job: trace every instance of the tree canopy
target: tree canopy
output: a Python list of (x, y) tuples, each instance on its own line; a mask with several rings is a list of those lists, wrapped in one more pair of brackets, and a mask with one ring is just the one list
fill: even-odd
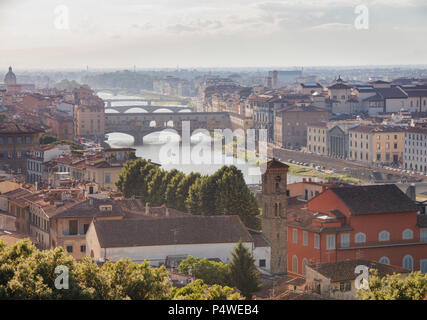
[(191, 256), (186, 259), (182, 261), (178, 267), (179, 272), (187, 275), (191, 275), (198, 279), (204, 280), (204, 283), (211, 285), (216, 284), (226, 286), (231, 286), (230, 271), (229, 265), (225, 264), (221, 262), (211, 261), (207, 259), (201, 259)]
[(245, 247), (241, 241), (240, 241), (233, 251), (232, 256), (233, 258), (230, 264), (230, 273), (231, 281), (234, 286), (239, 289), (244, 296), (251, 299), (252, 294), (260, 289), (261, 285), (259, 281), (260, 274), (255, 265), (255, 261), (250, 251)]
[[(140, 263), (134, 263), (129, 259), (113, 262), (107, 261), (101, 266), (94, 262), (88, 256), (79, 262), (69, 255), (60, 247), (50, 250), (39, 250), (27, 239), (26, 239), (8, 247), (4, 242), (0, 241), (0, 299), (86, 299), (119, 300), (140, 299), (144, 300), (187, 299), (241, 299), (240, 295), (233, 288), (216, 285), (211, 287), (200, 280), (179, 289), (173, 287), (167, 270), (164, 266), (152, 269), (147, 261)], [(55, 270), (59, 265), (68, 268), (68, 288), (58, 289), (55, 285), (58, 275)]]
[(259, 280), (260, 274), (255, 265), (255, 261), (250, 251), (244, 246), (242, 242), (239, 242), (234, 249), (232, 255), (232, 260), (230, 264), (226, 264), (219, 262), (196, 258), (191, 256), (182, 261), (178, 267), (178, 271), (184, 274), (188, 275), (190, 274), (196, 278), (202, 280), (207, 284), (214, 285), (229, 286), (237, 288), (246, 298), (251, 298), (253, 293), (259, 290), (261, 285)]
[(214, 215), (239, 215), (242, 221), (247, 227), (258, 230), (260, 229), (258, 201), (246, 185), (242, 172), (234, 166), (224, 166), (211, 175), (202, 176), (197, 173), (191, 173), (187, 175), (175, 169), (168, 171), (160, 168), (152, 163), (143, 159), (127, 162), (121, 171), (116, 185), (125, 197), (136, 197), (155, 206), (165, 204), (171, 208), (197, 215), (209, 216)]
[(383, 277), (380, 277), (377, 270), (371, 270), (369, 277), (369, 289), (361, 289), (357, 290), (357, 297), (363, 300), (427, 300), (427, 274), (423, 274), (420, 272), (413, 272), (404, 277), (400, 274), (387, 275)]

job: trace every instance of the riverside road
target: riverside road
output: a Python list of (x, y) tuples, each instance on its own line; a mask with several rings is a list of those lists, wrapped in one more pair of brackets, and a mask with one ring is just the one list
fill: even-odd
[(274, 157), (282, 161), (286, 162), (291, 159), (297, 162), (313, 163), (317, 166), (325, 167), (328, 171), (334, 169), (337, 173), (346, 174), (355, 178), (372, 181), (374, 180), (374, 176), (378, 176), (378, 172), (382, 175), (385, 181), (388, 180), (392, 181), (419, 180), (427, 181), (427, 177), (420, 175), (398, 172), (368, 164), (347, 160), (339, 159), (321, 155), (299, 151), (285, 149), (269, 146), (268, 155)]

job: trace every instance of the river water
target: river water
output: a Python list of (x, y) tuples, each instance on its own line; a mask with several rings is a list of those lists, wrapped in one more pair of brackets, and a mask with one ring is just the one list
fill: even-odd
[[(182, 155), (183, 149), (179, 142), (179, 137), (171, 133), (155, 132), (144, 137), (143, 145), (134, 145), (134, 141), (133, 137), (122, 133), (112, 133), (108, 135), (107, 143), (112, 147), (131, 147), (136, 149), (136, 155), (145, 159), (149, 159), (154, 162), (161, 164), (165, 170), (177, 169), (187, 174), (191, 172), (198, 172), (203, 175), (212, 174), (224, 164), (233, 164), (242, 171), (247, 184), (259, 184), (261, 181), (260, 171), (257, 165), (239, 160), (231, 156), (223, 155), (222, 151), (214, 149), (211, 137), (201, 134), (192, 136), (191, 141), (191, 157), (188, 154)], [(97, 95), (104, 99), (112, 98), (117, 99), (140, 98), (140, 97), (118, 95), (116, 96), (105, 92), (101, 92)], [(288, 183), (302, 181), (302, 177), (288, 174)], [(205, 154), (210, 151), (210, 161), (200, 162), (200, 155)], [(128, 102), (113, 102), (111, 107), (118, 106), (125, 106), (131, 104)], [(143, 108), (145, 102), (131, 102), (132, 105), (139, 105)], [(213, 165), (213, 159), (219, 159), (221, 156), (222, 162)], [(191, 159), (190, 163), (181, 160), (188, 155)], [(138, 108), (129, 110), (128, 113), (141, 112)], [(180, 160), (172, 162), (171, 158)], [(173, 108), (173, 106), (168, 106), (168, 108)]]

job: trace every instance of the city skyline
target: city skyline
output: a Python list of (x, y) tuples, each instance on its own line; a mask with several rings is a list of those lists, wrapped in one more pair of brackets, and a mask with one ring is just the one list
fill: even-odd
[[(427, 11), (427, 4), (417, 0), (395, 1), (337, 1), (333, 0), (319, 1), (240, 1), (200, 1), (186, 0), (174, 2), (163, 1), (104, 1), (102, 7), (93, 2), (51, 0), (39, 3), (22, 0), (18, 1), (3, 1), (0, 5), (0, 34), (7, 45), (0, 50), (4, 65), (16, 65), (23, 69), (40, 68), (84, 68), (88, 65), (93, 68), (129, 68), (134, 65), (140, 68), (196, 68), (265, 67), (377, 65), (407, 65), (426, 64), (427, 43), (419, 41), (427, 30), (427, 23), (424, 18)], [(355, 21), (359, 14), (355, 13), (357, 5), (364, 5), (368, 10), (368, 29), (356, 29)]]

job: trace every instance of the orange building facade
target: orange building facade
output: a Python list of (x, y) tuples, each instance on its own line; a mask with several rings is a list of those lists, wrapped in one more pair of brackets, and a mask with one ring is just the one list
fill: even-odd
[(376, 186), (361, 186), (333, 187), (326, 190), (305, 203), (294, 198), (289, 198), (288, 217), (288, 273), (304, 277), (306, 265), (329, 262), (336, 262), (353, 259), (361, 259), (377, 261), (406, 268), (412, 270), (420, 270), (427, 273), (427, 215), (420, 214), (417, 205), (394, 185), (378, 185)]

